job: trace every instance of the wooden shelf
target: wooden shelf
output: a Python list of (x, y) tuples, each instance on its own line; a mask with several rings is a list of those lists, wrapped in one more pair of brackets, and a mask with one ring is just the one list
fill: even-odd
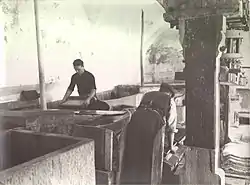
[(226, 85), (236, 87), (238, 89), (243, 89), (250, 90), (250, 87), (248, 86), (239, 85), (231, 82), (220, 82), (220, 85)]

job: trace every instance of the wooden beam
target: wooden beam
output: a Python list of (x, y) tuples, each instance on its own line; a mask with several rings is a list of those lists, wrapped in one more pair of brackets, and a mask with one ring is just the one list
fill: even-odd
[(44, 67), (42, 62), (40, 53), (41, 53), (40, 41), (39, 32), (40, 31), (38, 21), (39, 23), (38, 14), (38, 9), (37, 0), (34, 0), (34, 7), (35, 23), (36, 31), (37, 55), (38, 62), (39, 78), (40, 96), (40, 102), (42, 110), (47, 110), (47, 106), (45, 94), (45, 80)]
[(171, 13), (173, 17), (182, 17), (186, 18), (202, 16), (207, 15), (231, 15), (241, 17), (242, 13), (242, 5), (241, 0), (229, 0), (231, 1), (225, 0), (192, 0), (194, 1), (188, 0), (162, 0), (164, 1), (159, 3), (166, 9), (168, 13)]

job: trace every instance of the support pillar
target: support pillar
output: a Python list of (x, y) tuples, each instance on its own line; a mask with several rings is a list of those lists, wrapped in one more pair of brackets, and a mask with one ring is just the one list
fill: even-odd
[(181, 184), (220, 184), (221, 180), (219, 176), (215, 174), (215, 170), (218, 165), (218, 151), (215, 150), (219, 147), (219, 126), (220, 122), (219, 103), (219, 85), (220, 51), (220, 47), (224, 45), (225, 18), (221, 15), (214, 15), (212, 16), (203, 16), (195, 18), (185, 19), (183, 46), (185, 62), (186, 66), (185, 67), (186, 97), (186, 116), (186, 138), (185, 145), (189, 147), (189, 149), (186, 155), (185, 167), (181, 176)]
[(210, 149), (215, 149), (215, 130), (214, 117), (216, 116), (214, 111), (216, 98), (215, 96), (216, 70), (216, 60), (218, 53), (218, 47), (221, 41), (222, 37), (221, 31), (223, 30), (223, 16), (212, 16), (190, 19), (185, 21), (185, 33), (184, 42), (185, 56), (184, 56), (186, 64), (185, 70), (186, 88), (187, 117), (186, 130), (186, 145), (191, 146)]
[(181, 174), (181, 184), (225, 184), (225, 174), (223, 170), (219, 168), (220, 140), (220, 85), (219, 81), (220, 65), (220, 58), (225, 47), (226, 17), (235, 17), (230, 21), (236, 23), (244, 29), (249, 29), (245, 22), (250, 17), (245, 14), (249, 11), (246, 7), (246, 0), (234, 0), (230, 1), (212, 0), (157, 0), (163, 6), (166, 11), (164, 15), (165, 21), (170, 23), (171, 28), (175, 27), (180, 29), (180, 39), (182, 43), (186, 67), (185, 68), (186, 98), (186, 139), (185, 144), (190, 149), (186, 153), (184, 169)]
[(220, 62), (220, 58), (225, 47), (226, 18), (223, 16), (238, 11), (238, 4), (221, 1), (205, 1), (201, 0), (195, 1), (168, 0), (169, 7), (164, 7), (166, 11), (164, 18), (166, 22), (170, 22), (172, 28), (175, 24), (180, 31), (180, 40), (183, 47), (183, 52), (185, 60), (185, 65), (186, 101), (186, 139), (185, 144), (189, 149), (185, 156), (185, 164), (180, 175), (181, 184), (225, 184), (225, 176), (224, 171), (219, 168), (220, 132), (220, 86), (219, 82)]

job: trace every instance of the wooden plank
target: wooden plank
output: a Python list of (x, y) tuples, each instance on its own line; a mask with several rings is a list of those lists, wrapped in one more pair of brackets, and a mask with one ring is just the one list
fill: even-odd
[(81, 107), (83, 105), (84, 101), (85, 100), (68, 100), (61, 105), (63, 107)]
[(122, 129), (119, 139), (119, 153), (118, 151), (119, 155), (118, 153), (119, 157), (119, 166), (116, 173), (116, 185), (120, 185), (120, 180), (122, 168), (123, 161), (123, 157), (125, 148), (126, 130), (126, 127)]
[(55, 109), (47, 110), (43, 111), (39, 109), (33, 109), (29, 110), (12, 111), (4, 111), (0, 112), (0, 116), (9, 117), (25, 117), (23, 118), (39, 116), (50, 115), (54, 116), (59, 115), (74, 115), (74, 111), (68, 110), (53, 110)]
[(113, 185), (114, 183), (114, 173), (112, 172), (104, 171), (100, 170), (96, 170), (96, 184), (99, 185)]
[(210, 160), (215, 157), (215, 153), (214, 150), (205, 149), (193, 147), (191, 147), (186, 151), (185, 158), (185, 164), (180, 176), (180, 184), (186, 185), (187, 184), (208, 184), (219, 185), (220, 183), (220, 178), (212, 172), (212, 166), (213, 160)]
[(113, 142), (114, 132), (108, 129), (105, 129), (105, 148), (104, 146), (105, 152), (105, 169), (109, 171), (112, 171), (113, 157)]

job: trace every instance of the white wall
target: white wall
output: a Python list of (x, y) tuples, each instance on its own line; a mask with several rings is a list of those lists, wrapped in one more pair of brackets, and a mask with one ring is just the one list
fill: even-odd
[[(243, 65), (246, 66), (250, 67), (250, 32), (245, 32), (243, 36), (244, 36), (243, 41), (241, 47), (241, 52), (244, 58)], [(248, 79), (248, 85), (250, 88), (250, 69), (246, 69), (245, 72), (246, 75)]]
[[(141, 9), (143, 8), (145, 12), (145, 48), (149, 45), (147, 41), (151, 39), (160, 27), (162, 31), (168, 30), (169, 26), (163, 20), (162, 15), (164, 11), (155, 1), (147, 0), (142, 4), (138, 1), (127, 1), (120, 4), (116, 1), (81, 1), (83, 0), (43, 1), (38, 1), (39, 12), (39, 20), (41, 55), (41, 61), (43, 61), (45, 69), (46, 81), (53, 79), (59, 80), (56, 90), (56, 97), (63, 95), (68, 85), (71, 76), (74, 72), (72, 66), (73, 59), (79, 58), (83, 59), (87, 70), (91, 71), (95, 75), (98, 91), (108, 90), (119, 84), (138, 84), (140, 81), (140, 25)], [(21, 1), (15, 0), (10, 1), (5, 0), (0, 3), (2, 8), (5, 31), (4, 32), (5, 42), (4, 40), (6, 73), (5, 85), (12, 86), (34, 84), (38, 83), (36, 43), (35, 30), (35, 21), (33, 4), (32, 0)]]
[[(158, 39), (165, 39), (164, 43), (180, 49), (178, 38), (178, 31), (170, 29), (168, 24), (163, 21), (163, 14), (164, 10), (153, 0), (75, 0), (38, 0), (39, 14), (39, 26), (40, 30), (39, 34), (41, 42), (41, 59), (44, 64), (46, 80), (47, 82), (51, 80), (57, 81), (54, 89), (49, 92), (53, 99), (61, 99), (69, 83), (70, 78), (73, 73), (72, 63), (74, 59), (79, 58), (83, 59), (87, 70), (91, 71), (95, 75), (98, 91), (108, 90), (119, 84), (136, 84), (140, 82), (140, 19), (142, 7), (145, 12), (145, 23), (144, 52), (146, 52), (149, 46)], [(33, 0), (4, 0), (0, 2), (1, 12), (0, 25), (4, 31), (4, 35), (0, 35), (0, 45), (4, 49), (0, 51), (2, 59), (0, 72), (1, 76), (0, 85), (11, 86), (34, 84), (38, 84), (38, 74), (35, 31), (35, 22)], [(245, 44), (244, 54), (249, 54), (249, 39)], [(147, 67), (147, 57), (145, 54), (145, 67)], [(245, 60), (249, 62), (250, 56)], [(175, 42), (173, 38), (177, 38)]]
[(5, 55), (4, 48), (4, 28), (2, 23), (2, 19), (0, 22), (0, 87), (4, 86), (5, 84), (5, 66), (4, 53)]

